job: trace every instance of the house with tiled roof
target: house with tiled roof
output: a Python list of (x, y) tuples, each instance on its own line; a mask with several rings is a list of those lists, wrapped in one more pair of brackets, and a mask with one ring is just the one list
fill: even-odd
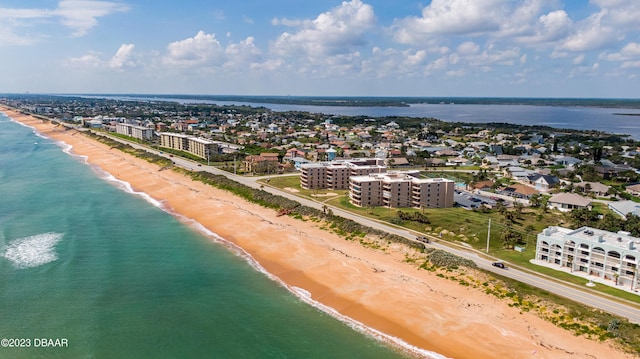
[(627, 185), (625, 191), (630, 194), (634, 196), (640, 196), (640, 184), (636, 184), (632, 185)]
[(547, 203), (549, 208), (553, 209), (557, 209), (563, 212), (568, 212), (574, 209), (589, 208), (591, 204), (591, 200), (587, 198), (574, 193), (558, 193), (550, 198)]
[(610, 187), (599, 182), (583, 182), (585, 181), (575, 184), (575, 187), (582, 188), (583, 191), (600, 197), (605, 196), (608, 191), (609, 191)]
[(525, 199), (530, 199), (534, 194), (538, 194), (540, 192), (535, 189), (531, 187), (520, 184), (513, 184), (515, 185), (508, 186), (500, 189), (496, 191), (496, 193), (516, 198)]
[(251, 155), (246, 157), (244, 163), (244, 168), (247, 173), (275, 173), (278, 169), (279, 165), (278, 154), (276, 153), (262, 153), (259, 155)]

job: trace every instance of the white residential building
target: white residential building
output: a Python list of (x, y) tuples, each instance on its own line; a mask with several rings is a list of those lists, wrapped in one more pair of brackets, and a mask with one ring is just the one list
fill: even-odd
[(627, 232), (621, 231), (617, 233), (586, 227), (573, 230), (561, 227), (548, 227), (538, 234), (537, 239), (535, 259), (559, 266), (558, 268), (567, 267), (573, 272), (581, 272), (620, 284), (634, 289), (638, 289), (640, 284), (640, 275), (637, 271), (640, 267), (640, 239), (633, 237)]

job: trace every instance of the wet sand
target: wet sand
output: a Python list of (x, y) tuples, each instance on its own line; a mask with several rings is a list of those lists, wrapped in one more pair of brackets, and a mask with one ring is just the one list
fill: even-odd
[(632, 358), (604, 344), (578, 337), (529, 313), (521, 313), (506, 302), (472, 288), (465, 287), (404, 262), (405, 254), (414, 251), (402, 245), (392, 244), (384, 251), (367, 248), (354, 241), (348, 241), (319, 228), (318, 224), (294, 219), (245, 201), (230, 193), (210, 187), (170, 170), (160, 171), (158, 166), (125, 154), (77, 133), (0, 106), (0, 110), (17, 121), (35, 128), (42, 134), (73, 146), (73, 153), (86, 156), (89, 163), (130, 184), (135, 191), (143, 192), (160, 201), (172, 212), (193, 220), (244, 250), (268, 272), (293, 289), (300, 288), (309, 293), (312, 299), (375, 330), (400, 339), (414, 347), (456, 358)]

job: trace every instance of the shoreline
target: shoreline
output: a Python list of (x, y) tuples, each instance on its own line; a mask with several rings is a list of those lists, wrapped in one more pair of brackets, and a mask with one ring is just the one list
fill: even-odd
[(276, 212), (245, 201), (227, 192), (208, 186), (172, 171), (159, 171), (157, 166), (110, 148), (85, 136), (73, 136), (74, 132), (0, 106), (0, 110), (16, 121), (33, 128), (42, 135), (72, 146), (71, 153), (85, 157), (87, 163), (130, 185), (133, 191), (143, 193), (166, 206), (167, 212), (194, 222), (245, 252), (270, 276), (275, 277), (299, 298), (308, 292), (312, 300), (332, 309), (342, 316), (420, 349), (436, 352), (440, 355), (458, 358), (490, 358), (497, 357), (522, 358), (554, 358), (631, 357), (602, 344), (578, 337), (531, 314), (521, 313), (504, 302), (476, 290), (469, 289), (403, 262), (404, 254), (413, 251), (392, 243), (386, 251), (368, 249), (355, 242), (351, 242), (319, 228), (317, 224), (305, 222), (284, 216), (278, 218)]

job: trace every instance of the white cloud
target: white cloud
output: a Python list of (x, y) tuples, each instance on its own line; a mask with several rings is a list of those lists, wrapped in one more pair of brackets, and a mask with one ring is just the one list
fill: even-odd
[(119, 12), (127, 12), (129, 7), (121, 3), (107, 1), (85, 0), (61, 0), (55, 9), (9, 8), (0, 8), (0, 44), (13, 44), (28, 45), (47, 37), (47, 35), (31, 31), (27, 31), (23, 35), (19, 30), (25, 28), (30, 28), (45, 19), (58, 19), (63, 25), (73, 29), (73, 36), (82, 36), (98, 24), (98, 18)]
[(58, 8), (52, 13), (61, 18), (61, 23), (75, 30), (73, 36), (83, 36), (92, 28), (98, 24), (97, 18), (118, 12), (124, 12), (128, 11), (128, 7), (120, 3), (106, 1), (84, 0), (63, 0), (58, 3)]
[(446, 75), (449, 77), (462, 77), (466, 75), (466, 71), (463, 69), (459, 69), (457, 70), (451, 70), (446, 72)]
[(136, 45), (130, 44), (123, 44), (118, 50), (114, 56), (109, 60), (108, 65), (110, 68), (117, 69), (129, 68), (138, 66), (135, 60), (133, 51)]
[(600, 12), (590, 16), (578, 24), (578, 29), (566, 38), (561, 45), (561, 48), (571, 51), (579, 52), (592, 50), (601, 48), (605, 45), (617, 42), (622, 36), (617, 28), (607, 25), (606, 16), (607, 12)]
[(412, 54), (407, 54), (405, 61), (405, 64), (412, 66), (418, 65), (423, 63), (426, 59), (427, 53), (425, 50), (419, 50)]
[(220, 65), (223, 63), (224, 51), (220, 43), (216, 38), (214, 34), (207, 34), (200, 30), (194, 37), (170, 43), (167, 47), (167, 54), (162, 61), (167, 65), (188, 66), (214, 64)]
[(640, 43), (631, 42), (624, 46), (618, 53), (607, 54), (603, 54), (599, 57), (606, 59), (610, 61), (626, 61), (632, 59), (640, 59)]
[(339, 6), (327, 12), (321, 14), (313, 20), (302, 20), (274, 19), (271, 24), (278, 25), (285, 25), (297, 28), (295, 32), (283, 32), (273, 44), (272, 48), (275, 54), (286, 57), (292, 56), (299, 57), (306, 56), (311, 60), (319, 60), (328, 56), (352, 54), (367, 42), (365, 38), (366, 33), (374, 27), (376, 20), (372, 7), (359, 0), (353, 0), (349, 2), (344, 2)]
[(583, 54), (581, 54), (574, 58), (573, 63), (577, 65), (582, 63), (584, 61), (585, 57), (585, 55)]
[(409, 17), (397, 21), (393, 28), (395, 40), (401, 43), (416, 44), (427, 42), (433, 35), (448, 34), (475, 34), (493, 32), (499, 30), (509, 4), (509, 0), (433, 0), (430, 5), (423, 8), (421, 17)]
[(137, 56), (134, 52), (135, 44), (122, 44), (111, 58), (107, 60), (104, 59), (102, 52), (90, 51), (84, 55), (77, 57), (71, 57), (64, 61), (66, 66), (78, 68), (95, 68), (104, 69), (123, 70), (127, 68), (138, 67)]
[(457, 53), (463, 55), (470, 55), (474, 54), (478, 52), (480, 48), (479, 47), (476, 43), (469, 41), (468, 41), (459, 45), (457, 49)]
[(540, 16), (533, 25), (532, 30), (529, 34), (523, 35), (518, 38), (519, 41), (532, 45), (549, 43), (553, 43), (566, 37), (570, 32), (574, 25), (572, 21), (564, 10), (557, 10)]
[(214, 10), (211, 14), (212, 18), (217, 21), (222, 21), (226, 19), (226, 18), (225, 14), (223, 10)]
[(262, 53), (260, 49), (256, 47), (254, 43), (255, 39), (253, 37), (249, 37), (238, 43), (234, 43), (227, 46), (225, 50), (226, 62), (224, 65), (227, 68), (235, 68), (243, 70), (243, 69), (250, 68), (254, 65), (262, 61)]
[(97, 68), (103, 66), (104, 62), (101, 57), (101, 53), (92, 51), (88, 53), (79, 57), (72, 57), (68, 58), (65, 62), (66, 65), (72, 67), (78, 67), (82, 68), (84, 67)]
[(640, 60), (638, 61), (630, 61), (624, 62), (621, 66), (621, 68), (626, 69), (631, 69), (640, 68)]

